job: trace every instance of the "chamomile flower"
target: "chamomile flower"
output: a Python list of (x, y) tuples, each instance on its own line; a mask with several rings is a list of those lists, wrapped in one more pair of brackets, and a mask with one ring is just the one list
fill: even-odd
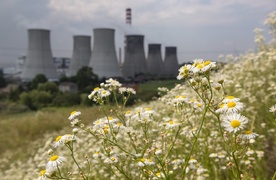
[(246, 131), (243, 132), (243, 133), (239, 135), (242, 139), (248, 140), (256, 138), (258, 136), (260, 136), (258, 134), (253, 132), (250, 130)]
[(186, 65), (182, 66), (179, 70), (179, 75), (177, 77), (178, 80), (180, 80), (184, 78), (188, 77), (188, 76), (190, 73), (190, 71), (192, 67), (189, 63), (188, 65)]
[(46, 171), (46, 169), (41, 170), (38, 174), (39, 174), (38, 180), (45, 180), (50, 179), (46, 177), (48, 176), (48, 177), (53, 173), (51, 172)]
[(235, 113), (231, 114), (230, 114), (226, 116), (225, 116), (222, 122), (222, 126), (224, 127), (226, 131), (230, 132), (234, 132), (235, 133), (244, 128), (245, 125), (247, 124), (248, 120), (245, 116)]
[(46, 171), (54, 171), (61, 167), (62, 165), (65, 161), (66, 160), (65, 157), (56, 155), (52, 155), (54, 156), (51, 156), (46, 166)]
[(240, 99), (230, 95), (230, 96), (225, 97), (222, 102), (227, 104), (229, 102), (238, 102)]
[(70, 120), (74, 120), (75, 119), (82, 114), (81, 113), (80, 111), (72, 111), (68, 119)]
[(236, 113), (242, 109), (243, 107), (243, 103), (237, 101), (237, 102), (234, 101), (230, 101), (226, 103), (220, 105), (219, 109), (216, 110), (216, 113)]
[(276, 104), (272, 106), (269, 110), (269, 112), (276, 112)]
[(178, 122), (176, 119), (170, 119), (168, 120), (162, 124), (166, 129), (171, 129), (175, 127), (177, 127), (181, 124), (179, 123)]

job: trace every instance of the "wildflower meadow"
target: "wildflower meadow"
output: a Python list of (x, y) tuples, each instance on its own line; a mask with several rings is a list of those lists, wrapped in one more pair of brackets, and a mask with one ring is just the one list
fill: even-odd
[(104, 115), (99, 118), (91, 117), (90, 123), (83, 123), (82, 110), (78, 109), (72, 112), (68, 112), (67, 121), (72, 130), (68, 132), (61, 131), (58, 136), (47, 135), (46, 137), (39, 139), (40, 147), (34, 155), (25, 161), (10, 162), (10, 168), (5, 170), (1, 171), (1, 179), (81, 179), (85, 180), (96, 179), (150, 179), (154, 180), (165, 179), (201, 180), (206, 179), (236, 179), (240, 180), (249, 179), (276, 179), (276, 134), (275, 130), (276, 120), (276, 11), (268, 15), (265, 23), (270, 29), (270, 41), (266, 42), (261, 29), (255, 29), (257, 51), (249, 51), (237, 57), (230, 55), (222, 58), (228, 63), (223, 64), (203, 59), (195, 59), (192, 64), (187, 64), (179, 68), (178, 83), (171, 91), (165, 87), (158, 88), (160, 97), (148, 103), (140, 103), (131, 107), (126, 105), (130, 97), (135, 97), (135, 90), (128, 87), (123, 87), (121, 83), (114, 79), (109, 79), (93, 90), (87, 98), (97, 103), (99, 111)]

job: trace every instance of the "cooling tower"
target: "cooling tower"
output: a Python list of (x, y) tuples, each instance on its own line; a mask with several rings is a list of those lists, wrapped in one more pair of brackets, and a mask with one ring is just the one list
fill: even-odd
[(24, 81), (30, 81), (38, 74), (44, 74), (48, 79), (49, 80), (58, 80), (58, 77), (57, 72), (55, 67), (51, 50), (50, 41), (50, 32), (49, 30), (37, 29), (28, 29), (28, 48), (26, 57), (26, 61), (22, 69), (21, 79)]
[(126, 40), (125, 55), (123, 67), (123, 76), (126, 77), (135, 77), (136, 74), (143, 73), (147, 73), (147, 64), (145, 56), (144, 47), (144, 36), (142, 35), (126, 35)]
[(99, 76), (99, 78), (103, 78), (103, 77), (107, 78), (112, 77), (122, 77), (122, 72), (121, 74), (116, 54), (115, 45), (115, 36), (114, 38), (115, 31), (114, 29), (104, 28), (98, 28), (93, 30), (94, 34), (93, 48), (89, 66), (93, 68), (93, 72)]
[(165, 50), (165, 59), (164, 61), (165, 73), (167, 77), (176, 77), (178, 75), (178, 71), (179, 67), (177, 57), (177, 48), (175, 47), (166, 47)]
[(165, 73), (164, 64), (162, 60), (161, 49), (161, 44), (149, 44), (148, 47), (148, 53), (147, 64), (148, 72), (153, 75), (160, 76)]
[(68, 71), (67, 76), (73, 76), (77, 74), (78, 70), (85, 66), (89, 66), (89, 64), (91, 56), (91, 37), (89, 36), (80, 35), (76, 36), (73, 36), (73, 52), (71, 61), (70, 66)]

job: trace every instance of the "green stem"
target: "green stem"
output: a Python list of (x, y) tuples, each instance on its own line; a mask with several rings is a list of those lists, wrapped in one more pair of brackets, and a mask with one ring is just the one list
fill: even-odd
[(188, 165), (189, 161), (189, 159), (190, 159), (193, 152), (198, 139), (199, 135), (201, 131), (206, 118), (207, 111), (209, 107), (210, 103), (210, 100), (209, 103), (205, 107), (202, 119), (199, 130), (198, 131), (196, 135), (193, 143), (192, 146), (191, 150), (185, 161), (185, 163), (184, 167), (182, 171), (182, 179), (184, 179), (186, 174), (186, 169)]

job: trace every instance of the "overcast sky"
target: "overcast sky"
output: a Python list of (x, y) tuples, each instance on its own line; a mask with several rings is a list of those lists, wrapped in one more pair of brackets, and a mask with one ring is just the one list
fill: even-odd
[[(149, 43), (161, 43), (163, 54), (165, 46), (177, 46), (178, 58), (179, 63), (186, 62), (198, 58), (217, 60), (217, 57), (221, 54), (232, 54), (236, 55), (245, 52), (249, 49), (255, 50), (253, 29), (257, 27), (266, 29), (263, 23), (267, 14), (276, 9), (276, 0), (162, 0), (0, 0), (0, 67), (13, 66), (18, 57), (26, 55), (27, 47), (27, 29), (32, 28), (45, 28), (51, 30), (51, 44), (53, 56), (58, 57), (72, 57), (73, 35), (91, 35), (93, 40), (93, 28), (108, 27), (116, 29), (115, 40), (116, 38), (116, 49), (123, 47), (124, 35), (127, 33), (132, 33), (145, 35), (145, 52)], [(125, 8), (132, 8), (132, 27), (128, 28), (125, 24)]]

